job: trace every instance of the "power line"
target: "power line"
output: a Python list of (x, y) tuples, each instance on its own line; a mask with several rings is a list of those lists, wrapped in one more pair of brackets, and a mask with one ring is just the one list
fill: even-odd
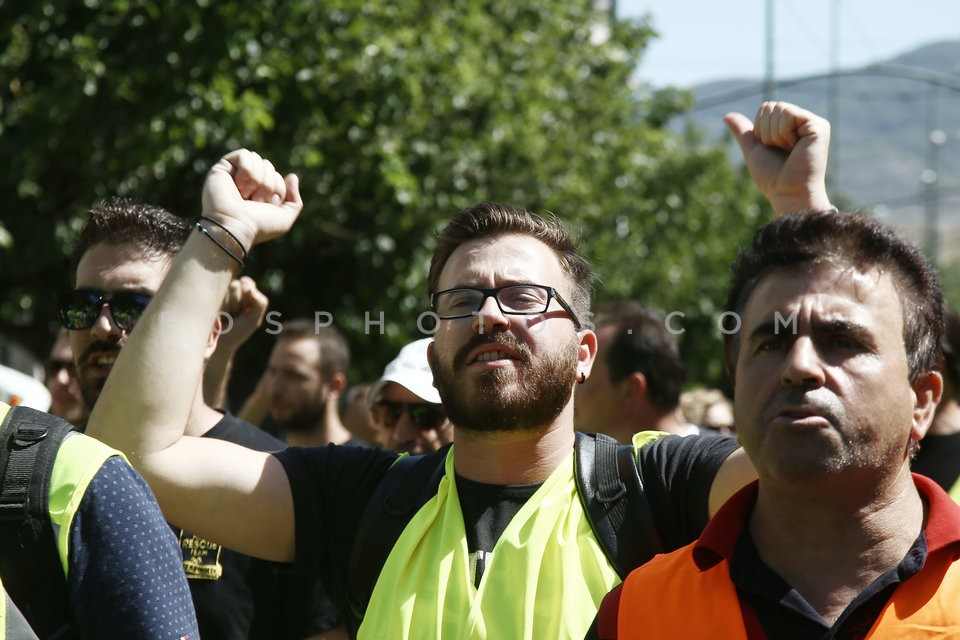
[[(853, 70), (847, 70), (811, 75), (790, 79), (774, 81), (775, 89), (794, 87), (805, 83), (830, 79), (833, 75), (842, 78), (860, 76), (879, 76), (919, 81), (931, 85), (940, 86), (960, 93), (960, 77), (953, 75), (921, 68), (886, 64), (877, 64)], [(762, 95), (765, 89), (765, 82), (755, 82), (738, 88), (702, 98), (696, 98), (690, 111), (697, 112), (712, 108), (753, 96)]]

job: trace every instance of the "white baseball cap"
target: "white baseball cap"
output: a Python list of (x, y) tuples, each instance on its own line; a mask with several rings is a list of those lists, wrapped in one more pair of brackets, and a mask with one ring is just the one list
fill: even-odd
[(368, 404), (372, 407), (384, 386), (391, 382), (401, 385), (426, 402), (440, 405), (441, 401), (438, 391), (433, 385), (433, 375), (428, 363), (427, 348), (433, 338), (424, 338), (408, 344), (401, 349), (397, 357), (386, 366), (382, 376), (370, 387), (367, 398)]
[(48, 411), (51, 403), (51, 395), (44, 384), (38, 380), (13, 368), (0, 364), (0, 401), (10, 405), (23, 405), (41, 411)]

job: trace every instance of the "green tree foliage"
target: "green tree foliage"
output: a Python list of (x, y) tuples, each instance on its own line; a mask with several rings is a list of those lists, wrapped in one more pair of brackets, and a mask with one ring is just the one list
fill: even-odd
[[(653, 306), (685, 312), (683, 344), (694, 380), (719, 381), (718, 332), (712, 328), (734, 246), (749, 234), (761, 214), (747, 181), (731, 169), (720, 149), (704, 149), (693, 134), (682, 137), (665, 130), (666, 120), (686, 107), (687, 95), (673, 90), (653, 92), (634, 79), (634, 71), (654, 33), (644, 22), (605, 23), (588, 0), (399, 2), (285, 0), (164, 2), (141, 0), (0, 0), (0, 153), (4, 211), (0, 219), (0, 329), (43, 352), (49, 340), (53, 290), (69, 285), (68, 248), (85, 210), (100, 198), (119, 193), (158, 203), (187, 218), (196, 216), (204, 170), (230, 148), (250, 147), (300, 175), (306, 208), (290, 238), (257, 249), (248, 268), (285, 318), (328, 311), (352, 341), (359, 377), (374, 377), (398, 346), (417, 334), (417, 317), (428, 305), (424, 281), (436, 229), (461, 208), (486, 199), (512, 202), (537, 211), (553, 211), (577, 230), (603, 278), (598, 298), (633, 297)], [(272, 338), (258, 333), (247, 353), (253, 377)], [(383, 322), (365, 335), (367, 315)]]

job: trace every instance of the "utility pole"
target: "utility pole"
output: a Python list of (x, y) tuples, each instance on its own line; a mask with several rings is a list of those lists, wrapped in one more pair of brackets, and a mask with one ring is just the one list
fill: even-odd
[(831, 125), (831, 167), (826, 177), (828, 189), (833, 192), (839, 182), (839, 168), (840, 164), (839, 143), (840, 117), (840, 93), (839, 88), (840, 78), (839, 73), (840, 69), (839, 60), (840, 38), (840, 0), (832, 0), (831, 11), (830, 40), (830, 74), (828, 84), (828, 113), (827, 118)]
[(774, 4), (773, 0), (767, 0), (766, 5), (766, 64), (764, 88), (764, 94), (765, 100), (770, 101), (775, 99), (774, 58)]
[(924, 199), (925, 217), (925, 248), (929, 259), (934, 266), (939, 266), (939, 199), (941, 150), (946, 140), (946, 133), (939, 128), (939, 86), (933, 84), (928, 85), (926, 130), (927, 136), (927, 165), (921, 175), (921, 180)]

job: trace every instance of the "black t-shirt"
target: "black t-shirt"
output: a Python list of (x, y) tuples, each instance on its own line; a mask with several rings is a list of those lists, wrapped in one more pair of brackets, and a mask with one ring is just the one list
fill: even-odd
[[(233, 551), (174, 528), (179, 540), (185, 568), (196, 609), (201, 637), (205, 640), (297, 640), (333, 627), (342, 622), (339, 612), (328, 598), (316, 577), (295, 573), (290, 565), (257, 559)], [(227, 413), (204, 437), (229, 441), (254, 450), (272, 452), (285, 448), (285, 444), (262, 430)]]
[(468, 546), (469, 558), (474, 584), (478, 587), (485, 568), (491, 559), (494, 546), (511, 520), (542, 484), (500, 485), (481, 483), (456, 475), (457, 492), (464, 520)]
[[(396, 458), (395, 453), (378, 449), (362, 449), (329, 445), (325, 447), (291, 448), (275, 454), (283, 465), (290, 481), (296, 517), (296, 567), (321, 577), (332, 594), (343, 593), (354, 540), (363, 511), (377, 485)], [(663, 544), (669, 549), (679, 548), (695, 539), (708, 520), (708, 499), (713, 480), (721, 464), (738, 446), (732, 437), (665, 436), (641, 448), (638, 455), (640, 473)], [(468, 482), (464, 523), (479, 548), (495, 543), (501, 530), (526, 499), (536, 488), (492, 486)], [(467, 486), (461, 477), (457, 488)], [(474, 526), (481, 523), (482, 532)]]
[(926, 435), (920, 442), (920, 448), (911, 465), (912, 471), (922, 474), (932, 479), (948, 493), (960, 477), (960, 433), (945, 435)]

